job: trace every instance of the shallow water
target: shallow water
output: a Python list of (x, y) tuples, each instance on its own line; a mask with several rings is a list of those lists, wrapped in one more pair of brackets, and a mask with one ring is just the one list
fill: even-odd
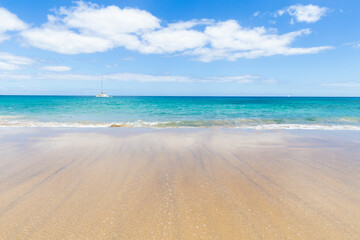
[(304, 98), (292, 97), (288, 98), (272, 97), (122, 97), (100, 98), (81, 96), (0, 96), (0, 126), (29, 126), (64, 127), (68, 126), (75, 127), (106, 127), (110, 126), (125, 127), (235, 127), (262, 129), (346, 129), (360, 130), (360, 98)]

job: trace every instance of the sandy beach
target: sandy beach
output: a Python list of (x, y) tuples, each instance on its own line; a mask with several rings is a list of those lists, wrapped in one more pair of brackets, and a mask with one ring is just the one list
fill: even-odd
[(0, 239), (226, 239), (360, 239), (360, 131), (255, 131), (216, 129), (148, 129), (30, 128), (1, 128), (0, 136)]

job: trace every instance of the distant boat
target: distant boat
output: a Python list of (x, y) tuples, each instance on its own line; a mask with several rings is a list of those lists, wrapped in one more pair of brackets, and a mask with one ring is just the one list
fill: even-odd
[(101, 90), (100, 94), (96, 95), (96, 97), (101, 97), (106, 98), (110, 97), (110, 95), (103, 91), (103, 77), (101, 80)]

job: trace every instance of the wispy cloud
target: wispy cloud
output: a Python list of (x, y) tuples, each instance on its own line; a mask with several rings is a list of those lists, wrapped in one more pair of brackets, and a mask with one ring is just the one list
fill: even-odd
[(350, 82), (342, 82), (330, 83), (326, 83), (322, 84), (322, 86), (329, 87), (345, 87), (347, 88), (360, 87), (360, 81), (352, 81)]
[(33, 59), (25, 57), (14, 55), (9, 53), (1, 52), (0, 53), (0, 70), (17, 70), (24, 66), (32, 64), (35, 62)]
[(127, 57), (122, 58), (123, 61), (134, 61), (135, 59), (135, 57), (131, 56)]
[(44, 69), (44, 70), (57, 72), (61, 72), (70, 71), (71, 69), (71, 67), (67, 66), (46, 66), (42, 68)]
[(360, 48), (360, 41), (356, 41), (352, 42), (346, 43), (343, 45), (347, 46), (350, 46), (354, 48)]
[[(244, 27), (234, 20), (218, 21), (211, 19), (196, 19), (189, 21), (180, 21), (163, 26), (160, 19), (146, 11), (133, 8), (120, 8), (114, 5), (105, 7), (80, 1), (73, 7), (62, 7), (53, 14), (48, 16), (48, 21), (40, 26), (24, 30), (20, 34), (25, 44), (46, 50), (64, 54), (72, 54), (102, 52), (118, 47), (122, 47), (145, 54), (158, 54), (191, 55), (200, 61), (207, 62), (215, 60), (235, 60), (241, 58), (253, 58), (277, 55), (284, 55), (313, 54), (332, 48), (329, 46), (321, 46), (301, 48), (291, 46), (296, 39), (302, 36), (311, 34), (309, 28), (283, 34), (278, 34), (276, 30), (263, 27)], [(291, 15), (296, 16), (297, 21), (313, 22), (323, 15), (323, 8), (311, 5), (304, 6), (296, 5), (285, 9)]]
[(183, 76), (141, 74), (137, 73), (116, 73), (100, 75), (75, 74), (63, 73), (49, 73), (27, 74), (4, 73), (0, 73), (0, 80), (44, 80), (75, 81), (99, 81), (100, 79), (127, 82), (169, 82), (192, 83), (225, 83), (229, 82), (243, 84), (255, 83), (256, 84), (275, 84), (278, 82), (274, 79), (268, 79), (261, 76), (251, 75), (229, 76), (222, 76), (199, 78), (195, 78)]
[(258, 17), (256, 16), (260, 15), (261, 12), (260, 11), (256, 11), (253, 15), (254, 17)]

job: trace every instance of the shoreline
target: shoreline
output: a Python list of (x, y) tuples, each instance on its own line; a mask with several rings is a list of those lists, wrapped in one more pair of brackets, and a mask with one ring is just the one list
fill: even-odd
[(4, 124), (0, 124), (0, 129), (5, 128), (71, 128), (75, 129), (79, 128), (92, 129), (117, 128), (138, 128), (161, 129), (230, 129), (237, 130), (235, 129), (244, 130), (310, 130), (341, 131), (360, 131), (360, 126), (354, 125), (347, 125), (341, 124), (337, 125), (327, 124), (269, 124), (253, 125), (231, 126), (222, 126), (218, 125), (210, 126), (169, 126), (165, 123), (152, 122), (148, 122), (112, 123), (96, 123), (92, 124), (76, 123), (54, 123), (40, 122), (42, 123)]

